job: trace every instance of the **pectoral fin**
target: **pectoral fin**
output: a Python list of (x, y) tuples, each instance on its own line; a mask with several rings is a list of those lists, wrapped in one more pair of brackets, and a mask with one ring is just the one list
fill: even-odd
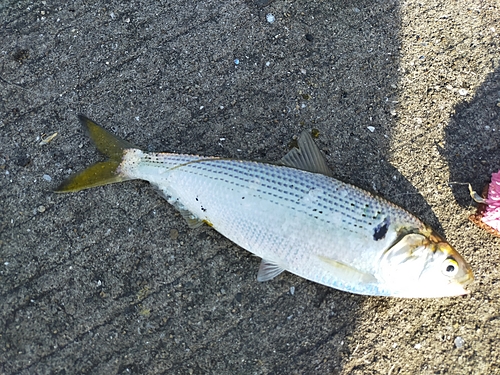
[(378, 281), (372, 274), (366, 273), (355, 268), (342, 262), (337, 261), (320, 255), (318, 255), (319, 260), (321, 261), (324, 266), (329, 268), (335, 275), (345, 281), (348, 281), (352, 283), (377, 283)]
[(262, 259), (258, 272), (257, 279), (257, 281), (261, 282), (268, 281), (272, 279), (280, 274), (285, 270), (273, 262), (272, 262)]

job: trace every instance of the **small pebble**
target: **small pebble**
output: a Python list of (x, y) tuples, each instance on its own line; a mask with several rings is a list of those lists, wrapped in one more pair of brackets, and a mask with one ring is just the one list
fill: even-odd
[(275, 16), (272, 14), (270, 13), (266, 15), (266, 20), (270, 23), (274, 23), (275, 21)]
[(176, 240), (178, 238), (179, 234), (178, 230), (176, 229), (171, 229), (170, 232), (170, 237), (172, 240)]
[(293, 286), (291, 287), (290, 288), (290, 293), (293, 297), (295, 291), (295, 287)]
[(239, 59), (234, 59), (234, 64), (237, 65), (240, 63)]
[(458, 90), (458, 93), (462, 96), (466, 96), (468, 94), (468, 90), (467, 90), (463, 88), (462, 88)]
[(459, 336), (455, 338), (454, 343), (456, 347), (457, 348), (459, 349), (463, 347), (465, 342), (462, 337)]
[(42, 213), (45, 212), (46, 208), (42, 205), (38, 207), (38, 212)]
[(44, 180), (50, 182), (52, 181), (52, 179), (49, 175), (45, 174), (44, 173), (43, 178)]

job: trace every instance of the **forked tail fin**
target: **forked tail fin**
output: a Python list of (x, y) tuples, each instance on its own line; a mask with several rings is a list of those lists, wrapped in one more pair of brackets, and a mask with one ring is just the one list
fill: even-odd
[(79, 114), (78, 117), (90, 138), (91, 138), (98, 150), (109, 158), (107, 161), (101, 162), (94, 164), (82, 171), (71, 176), (60, 185), (54, 192), (58, 193), (74, 192), (93, 187), (124, 181), (128, 179), (118, 173), (117, 169), (122, 161), (123, 156), (126, 149), (136, 148), (132, 144), (117, 137), (83, 115)]

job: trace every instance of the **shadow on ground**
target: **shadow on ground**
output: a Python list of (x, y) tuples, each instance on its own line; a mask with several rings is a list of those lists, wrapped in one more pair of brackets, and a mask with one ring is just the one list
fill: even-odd
[(450, 172), (450, 180), (453, 192), (458, 203), (463, 206), (471, 206), (472, 202), (466, 185), (452, 183), (470, 183), (475, 191), (481, 193), (486, 185), (490, 182), (491, 174), (498, 171), (500, 167), (500, 73), (498, 69), (489, 75), (483, 84), (477, 91), (475, 97), (469, 102), (465, 102), (457, 106), (455, 114), (450, 120), (446, 128), (445, 146), (442, 153), (448, 161)]

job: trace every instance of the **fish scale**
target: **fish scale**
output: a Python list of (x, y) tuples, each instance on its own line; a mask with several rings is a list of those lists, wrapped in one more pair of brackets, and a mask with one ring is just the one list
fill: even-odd
[(286, 270), (305, 278), (340, 290), (367, 295), (409, 297), (439, 297), (466, 294), (464, 287), (474, 278), (470, 267), (456, 251), (429, 227), (405, 210), (383, 199), (354, 186), (335, 179), (311, 136), (306, 131), (298, 139), (299, 149), (293, 149), (277, 164), (180, 154), (145, 152), (116, 137), (85, 117), (79, 118), (99, 150), (110, 158), (106, 161), (97, 163), (71, 177), (58, 188), (58, 192), (69, 192), (132, 179), (148, 180), (181, 214), (192, 228), (206, 223), (241, 247), (262, 258), (257, 277), (260, 282), (270, 280)]

